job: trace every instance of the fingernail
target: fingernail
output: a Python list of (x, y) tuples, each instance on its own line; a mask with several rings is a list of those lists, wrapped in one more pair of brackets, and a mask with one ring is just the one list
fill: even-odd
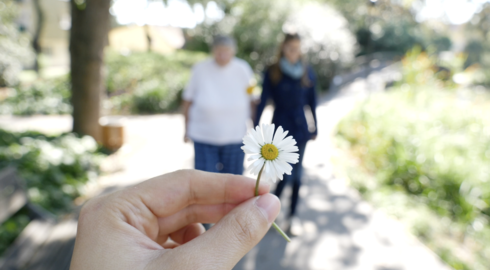
[(265, 216), (269, 223), (271, 223), (274, 221), (278, 214), (280, 209), (280, 202), (278, 198), (274, 195), (269, 193), (261, 196), (255, 201), (255, 204), (261, 211)]

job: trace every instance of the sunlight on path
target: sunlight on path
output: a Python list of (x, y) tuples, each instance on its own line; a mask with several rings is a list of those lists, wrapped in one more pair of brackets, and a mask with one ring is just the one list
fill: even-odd
[[(272, 229), (260, 243), (239, 262), (235, 269), (252, 270), (296, 269), (301, 270), (320, 269), (337, 270), (426, 270), (445, 270), (449, 269), (427, 248), (417, 240), (398, 222), (373, 209), (369, 204), (361, 199), (358, 193), (347, 185), (345, 180), (336, 177), (330, 160), (337, 154), (331, 138), (335, 131), (335, 126), (355, 105), (357, 101), (367, 98), (370, 92), (376, 92), (384, 89), (385, 78), (394, 72), (392, 66), (372, 73), (367, 79), (359, 78), (341, 88), (333, 94), (322, 97), (317, 111), (319, 122), (319, 137), (308, 144), (304, 161), (305, 169), (304, 183), (300, 192), (301, 199), (298, 208), (303, 233), (288, 244)], [(128, 186), (158, 175), (180, 169), (193, 167), (193, 146), (183, 142), (184, 122), (182, 115), (156, 115), (152, 116), (133, 116), (125, 117), (125, 146), (105, 160), (103, 164), (104, 174), (94, 183), (87, 185), (88, 197), (111, 190), (115, 187)], [(53, 134), (69, 131), (71, 126), (71, 116), (36, 116), (23, 118), (9, 117), (0, 117), (0, 127), (16, 131), (35, 130)], [(283, 213), (288, 212), (290, 189), (286, 188), (283, 198)], [(273, 110), (269, 106), (264, 113), (263, 122), (270, 122)], [(278, 219), (279, 226), (283, 220), (282, 213)]]
[[(348, 270), (450, 270), (436, 255), (412, 236), (402, 224), (373, 209), (369, 204), (361, 199), (358, 193), (347, 185), (345, 180), (336, 177), (330, 160), (337, 154), (332, 139), (337, 123), (354, 107), (357, 102), (370, 96), (368, 89), (375, 93), (384, 89), (385, 77), (390, 77), (394, 71), (392, 66), (369, 75), (368, 80), (360, 78), (343, 87), (334, 95), (322, 98), (317, 111), (319, 122), (319, 137), (308, 144), (304, 160), (305, 174), (300, 194), (301, 198), (298, 211), (303, 233), (295, 238), (288, 244), (272, 229), (260, 243), (239, 262), (235, 269), (240, 270), (311, 269)], [(282, 200), (283, 206), (282, 213), (286, 213), (289, 205), (290, 189), (286, 189)], [(285, 219), (281, 215), (278, 219), (279, 225)]]

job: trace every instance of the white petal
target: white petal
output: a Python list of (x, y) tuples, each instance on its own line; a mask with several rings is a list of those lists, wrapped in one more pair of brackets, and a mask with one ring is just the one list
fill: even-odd
[(290, 146), (286, 147), (281, 148), (281, 150), (279, 151), (289, 153), (295, 152), (298, 152), (299, 150), (297, 146)]
[(265, 179), (272, 180), (274, 183), (276, 179), (275, 174), (273, 170), (273, 168), (271, 168), (271, 166), (270, 162), (266, 162), (265, 165), (265, 167), (263, 173), (265, 175)]
[(290, 165), (286, 162), (282, 160), (278, 159), (276, 159), (277, 163), (276, 162), (276, 167), (278, 167), (286, 174), (291, 175), (292, 170), (292, 166)]
[(281, 180), (283, 180), (283, 177), (284, 171), (277, 165), (278, 161), (276, 160), (275, 159), (272, 163), (272, 167), (274, 168), (276, 176)]
[(267, 145), (267, 143), (272, 143), (273, 136), (275, 129), (275, 125), (273, 124), (269, 125), (263, 124), (263, 128), (262, 129), (264, 137), (264, 141)]
[(247, 159), (248, 161), (255, 160), (261, 157), (261, 155), (259, 154), (254, 154), (252, 155)]
[(250, 152), (250, 154), (258, 154), (260, 153), (260, 149), (259, 147), (254, 145), (249, 145), (247, 144), (241, 147), (242, 150)]
[(294, 140), (292, 136), (289, 136), (287, 137), (276, 145), (279, 149), (285, 147), (292, 146), (296, 145), (296, 141)]
[(258, 125), (255, 130), (253, 128), (250, 132), (252, 136), (253, 136), (255, 140), (260, 146), (264, 145), (264, 141), (261, 128)]
[(295, 153), (280, 153), (278, 157), (278, 159), (289, 163), (294, 164), (298, 163), (299, 159), (299, 154)]
[(257, 154), (257, 152), (248, 150), (245, 146), (242, 146), (241, 149), (247, 154)]
[(288, 131), (284, 131), (282, 127), (283, 126), (279, 126), (275, 133), (274, 137), (273, 142), (274, 145), (278, 145), (286, 136), (288, 133)]
[(280, 152), (278, 157), (281, 158), (297, 159), (299, 158), (299, 154), (297, 153)]
[(260, 147), (259, 145), (251, 134), (250, 133), (243, 138), (243, 142), (245, 145), (249, 145), (253, 146)]
[(259, 159), (257, 160), (249, 166), (248, 170), (253, 174), (255, 175), (259, 175), (258, 174), (263, 165), (265, 161), (264, 159)]

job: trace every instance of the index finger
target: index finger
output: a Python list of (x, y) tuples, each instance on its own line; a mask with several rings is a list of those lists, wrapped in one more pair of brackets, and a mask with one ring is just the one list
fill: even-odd
[[(227, 174), (210, 173), (196, 170), (182, 170), (156, 177), (140, 184), (131, 189), (157, 217), (164, 217), (173, 214), (190, 205), (195, 204), (238, 204), (254, 197), (255, 180), (247, 177), (235, 175)], [(262, 183), (259, 187), (259, 194), (266, 194), (269, 190), (269, 185)]]

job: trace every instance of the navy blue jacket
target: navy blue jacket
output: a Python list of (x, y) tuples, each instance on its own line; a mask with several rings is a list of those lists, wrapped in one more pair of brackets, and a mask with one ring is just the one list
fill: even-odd
[(254, 126), (258, 125), (261, 115), (270, 97), (273, 101), (275, 107), (272, 122), (277, 127), (282, 126), (285, 130), (289, 131), (288, 136), (291, 134), (298, 143), (307, 142), (312, 136), (317, 134), (317, 129), (313, 132), (309, 132), (304, 110), (305, 104), (310, 106), (315, 122), (315, 127), (317, 127), (317, 120), (316, 113), (317, 99), (315, 87), (316, 85), (316, 77), (310, 66), (307, 70), (311, 85), (307, 87), (303, 86), (301, 79), (295, 79), (283, 73), (281, 80), (276, 84), (272, 83), (268, 70), (264, 74), (260, 104), (258, 106), (256, 116), (254, 120)]

